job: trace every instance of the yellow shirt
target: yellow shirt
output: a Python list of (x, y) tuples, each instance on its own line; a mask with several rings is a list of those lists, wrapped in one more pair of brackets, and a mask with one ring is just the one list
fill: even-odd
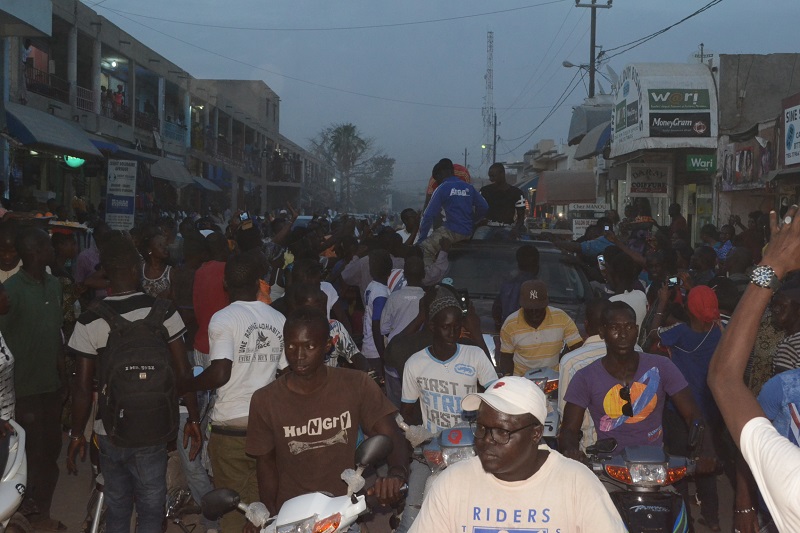
[(570, 347), (580, 343), (582, 339), (574, 322), (563, 310), (548, 306), (545, 318), (538, 328), (531, 327), (525, 320), (521, 309), (508, 316), (500, 331), (501, 352), (513, 353), (514, 367), (514, 375), (520, 376), (530, 369), (549, 367), (558, 370), (559, 356), (565, 343)]

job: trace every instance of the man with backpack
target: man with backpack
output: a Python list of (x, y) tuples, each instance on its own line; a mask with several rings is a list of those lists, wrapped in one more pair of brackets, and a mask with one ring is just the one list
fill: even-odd
[[(176, 438), (178, 427), (178, 398), (192, 377), (182, 337), (186, 330), (180, 316), (169, 303), (147, 296), (138, 290), (141, 259), (132, 241), (121, 233), (108, 238), (100, 254), (100, 261), (110, 281), (108, 297), (92, 306), (80, 316), (68, 346), (77, 355), (75, 385), (72, 403), (72, 426), (67, 458), (68, 473), (77, 473), (75, 460), (78, 453), (85, 459), (87, 424), (90, 418), (94, 377), (98, 379), (98, 419), (94, 422), (100, 453), (100, 468), (105, 479), (106, 533), (129, 532), (134, 499), (138, 516), (138, 531), (160, 531), (162, 526), (166, 488), (167, 444)], [(183, 395), (189, 414), (189, 421), (184, 430), (184, 447), (191, 438), (190, 458), (194, 459), (200, 450), (201, 438), (196, 394)]]

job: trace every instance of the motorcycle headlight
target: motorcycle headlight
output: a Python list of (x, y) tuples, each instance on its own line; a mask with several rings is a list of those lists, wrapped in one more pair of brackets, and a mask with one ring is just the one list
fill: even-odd
[(476, 453), (473, 446), (468, 446), (464, 447), (446, 447), (442, 449), (442, 458), (445, 465), (450, 466), (460, 461), (474, 457)]
[(338, 528), (342, 518), (340, 512), (320, 520), (317, 515), (289, 524), (277, 527), (277, 533), (332, 533)]
[(629, 465), (630, 477), (633, 485), (646, 486), (661, 486), (666, 484), (668, 476), (667, 465), (663, 463), (635, 463)]

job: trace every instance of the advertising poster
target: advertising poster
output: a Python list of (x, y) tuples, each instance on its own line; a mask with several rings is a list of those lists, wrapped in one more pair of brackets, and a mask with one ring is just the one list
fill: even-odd
[(732, 143), (723, 147), (721, 165), (722, 163), (722, 191), (747, 190), (762, 189), (766, 187), (766, 180), (769, 173), (775, 170), (777, 157), (775, 140), (776, 136), (773, 128), (761, 129), (755, 138), (741, 143)]
[(106, 201), (106, 221), (112, 230), (128, 230), (134, 227), (137, 162), (126, 160), (109, 160), (108, 165)]
[(785, 155), (784, 166), (800, 164), (800, 105), (786, 109), (784, 112), (785, 126)]

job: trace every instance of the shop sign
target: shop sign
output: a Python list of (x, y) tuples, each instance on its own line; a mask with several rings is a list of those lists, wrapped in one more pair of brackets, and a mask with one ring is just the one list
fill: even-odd
[(668, 198), (670, 190), (672, 176), (670, 165), (646, 164), (628, 164), (627, 193), (628, 197), (647, 197), (651, 198), (656, 197)]
[(687, 155), (686, 164), (686, 170), (689, 172), (712, 172), (716, 170), (716, 155)]
[(709, 91), (706, 89), (649, 89), (649, 110), (668, 110), (672, 111), (689, 110), (710, 110), (710, 104)]
[(784, 165), (789, 165), (800, 164), (800, 105), (789, 108), (784, 110), (785, 128), (785, 158)]
[(106, 200), (106, 223), (114, 230), (128, 230), (134, 227), (137, 162), (126, 160), (109, 160), (108, 164)]
[(596, 225), (597, 220), (595, 219), (578, 218), (580, 219), (573, 219), (572, 222), (573, 239), (577, 239), (584, 236), (587, 228)]
[(650, 113), (650, 137), (710, 137), (710, 113)]
[(607, 203), (572, 203), (568, 205), (568, 209), (570, 212), (579, 211), (591, 211), (604, 212), (609, 209), (610, 209), (610, 205)]

